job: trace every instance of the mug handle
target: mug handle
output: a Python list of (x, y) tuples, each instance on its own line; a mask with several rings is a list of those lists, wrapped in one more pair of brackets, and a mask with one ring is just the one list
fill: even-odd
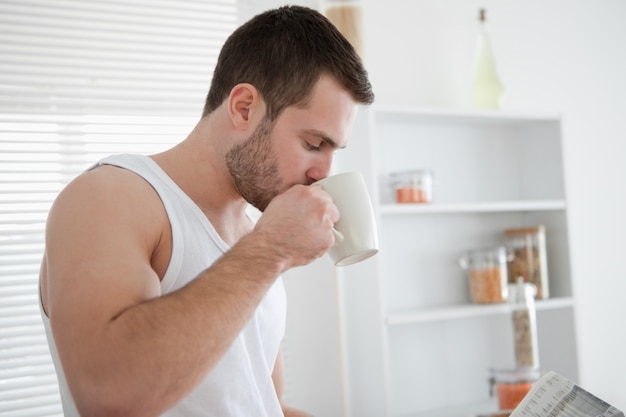
[(333, 227), (332, 230), (334, 236), (336, 241), (339, 242), (343, 241), (344, 239), (344, 235)]

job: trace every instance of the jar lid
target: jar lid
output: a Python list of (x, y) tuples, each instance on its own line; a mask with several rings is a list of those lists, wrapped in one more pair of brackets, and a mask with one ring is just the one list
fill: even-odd
[(391, 180), (407, 180), (414, 179), (431, 178), (433, 175), (433, 171), (430, 169), (415, 169), (411, 170), (407, 170), (394, 172), (390, 173)]
[(540, 225), (535, 227), (515, 228), (507, 229), (504, 232), (505, 235), (525, 235), (530, 234), (543, 233), (545, 229), (544, 225)]
[(537, 293), (537, 287), (534, 283), (530, 282), (525, 282), (523, 276), (516, 277), (516, 282), (508, 285), (509, 295), (509, 301), (511, 304), (522, 303), (526, 300), (535, 298)]
[(541, 372), (539, 368), (533, 367), (519, 367), (521, 368), (509, 369), (491, 369), (491, 376), (494, 383), (512, 383), (535, 382), (540, 378)]
[(432, 171), (428, 169), (418, 169), (414, 170), (409, 170), (390, 173), (391, 185), (397, 188), (412, 187), (432, 187), (433, 178), (432, 177)]
[(421, 169), (411, 169), (392, 172), (390, 174), (392, 177), (397, 176), (411, 175), (414, 174), (432, 175), (432, 169), (428, 168), (423, 168)]
[(480, 266), (481, 264), (490, 262), (498, 264), (504, 264), (507, 259), (506, 247), (502, 246), (497, 247), (477, 249), (466, 252), (461, 255), (458, 262), (462, 269), (467, 269), (471, 266)]

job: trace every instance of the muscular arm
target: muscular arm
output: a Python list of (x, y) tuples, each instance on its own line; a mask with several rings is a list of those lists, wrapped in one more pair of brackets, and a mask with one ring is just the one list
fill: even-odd
[[(276, 199), (279, 207), (282, 200), (307, 198), (309, 203), (317, 201), (317, 213), (304, 218), (318, 218), (307, 225), (299, 225), (298, 230), (276, 229), (279, 216), (264, 215), (253, 232), (243, 238), (225, 255), (188, 285), (174, 293), (161, 296), (158, 276), (152, 262), (162, 248), (168, 225), (164, 223), (164, 211), (154, 191), (141, 180), (122, 170), (105, 176), (100, 168), (74, 181), (59, 197), (50, 213), (47, 229), (44, 295), (59, 353), (72, 395), (81, 414), (87, 416), (151, 416), (159, 414), (176, 403), (198, 383), (221, 358), (278, 275), (287, 268), (305, 263), (322, 254), (332, 242), (330, 231), (334, 214), (321, 214), (327, 204), (314, 187), (298, 187), (288, 196)], [(287, 204), (278, 210), (287, 214), (286, 223), (292, 228), (301, 213), (290, 218)], [(309, 241), (306, 248), (297, 242)]]

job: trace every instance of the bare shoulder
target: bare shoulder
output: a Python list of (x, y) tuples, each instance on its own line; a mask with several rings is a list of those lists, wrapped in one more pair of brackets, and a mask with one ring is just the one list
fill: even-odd
[(88, 239), (93, 236), (102, 239), (113, 238), (116, 233), (119, 240), (129, 240), (135, 234), (142, 240), (147, 250), (159, 241), (165, 214), (159, 197), (149, 184), (139, 176), (131, 171), (111, 166), (102, 166), (78, 176), (59, 194), (50, 211), (46, 232), (53, 240), (47, 242), (53, 245), (65, 241), (64, 237), (75, 239)]
[(75, 306), (82, 305), (84, 311), (89, 310), (89, 303), (100, 299), (109, 305), (105, 308), (111, 317), (132, 304), (159, 294), (159, 277), (153, 266), (153, 257), (163, 243), (165, 233), (169, 231), (166, 214), (158, 195), (150, 185), (138, 175), (130, 171), (112, 166), (102, 166), (79, 175), (59, 194), (50, 212), (46, 228), (46, 251), (42, 282), (47, 291), (44, 295), (44, 305), (48, 304), (52, 311), (65, 311), (69, 301)]
[[(49, 222), (69, 222), (81, 227), (91, 225), (96, 228), (106, 225), (112, 226), (128, 222), (128, 233), (143, 225), (156, 226), (150, 222), (160, 223), (163, 219), (164, 213), (161, 201), (152, 187), (138, 175), (128, 170), (107, 165), (103, 165), (93, 170), (82, 173), (69, 184), (57, 197), (50, 212)], [(73, 231), (73, 227), (68, 230)]]
[(131, 197), (137, 193), (141, 193), (144, 197), (148, 194), (152, 194), (150, 185), (137, 174), (129, 170), (109, 165), (101, 165), (89, 171), (84, 172), (69, 183), (59, 195), (56, 201), (76, 198), (83, 199), (88, 204), (91, 199), (101, 200), (106, 199), (112, 202), (119, 201), (119, 198), (111, 198), (118, 196)]

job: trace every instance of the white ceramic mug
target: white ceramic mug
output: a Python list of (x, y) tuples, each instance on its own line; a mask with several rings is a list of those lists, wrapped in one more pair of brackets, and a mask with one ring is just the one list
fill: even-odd
[(340, 218), (334, 227), (336, 242), (327, 253), (334, 262), (336, 266), (344, 266), (359, 262), (372, 256), (378, 252), (378, 234), (372, 204), (363, 176), (358, 172), (343, 172), (315, 182), (331, 195), (335, 204), (339, 208)]

